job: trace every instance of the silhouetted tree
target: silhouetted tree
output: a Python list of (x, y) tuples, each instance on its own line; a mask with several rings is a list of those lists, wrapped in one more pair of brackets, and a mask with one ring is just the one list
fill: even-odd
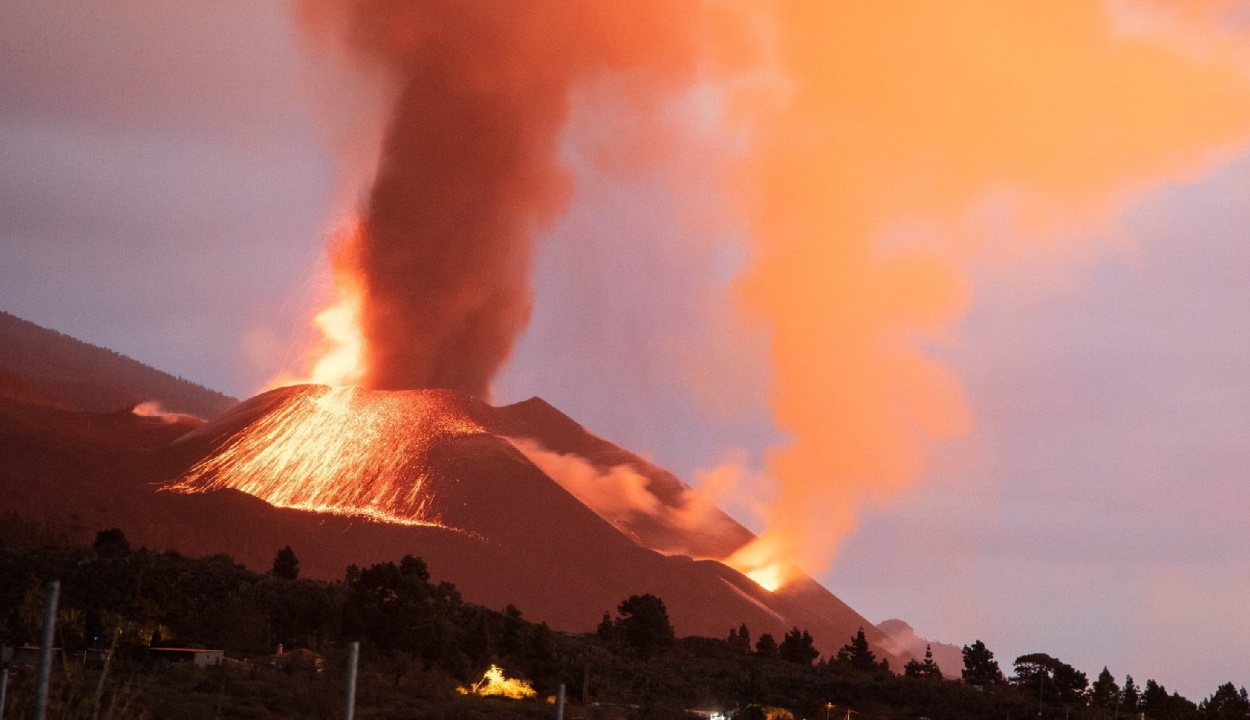
[(618, 639), (617, 625), (613, 620), (609, 612), (605, 611), (603, 614), (602, 619), (597, 628), (596, 633), (599, 639), (605, 643), (611, 643)]
[(970, 646), (964, 646), (962, 650), (964, 666), (961, 675), (963, 680), (966, 684), (980, 686), (990, 686), (1004, 684), (1005, 680), (998, 663), (994, 658), (994, 655), (979, 638)]
[(490, 611), (478, 606), (466, 606), (457, 621), (460, 632), (459, 649), (464, 653), (469, 664), (474, 667), (485, 667), (490, 663), (498, 660), (498, 650), (493, 624), (497, 616)]
[(247, 592), (247, 605), (258, 611), (263, 619), (262, 637), (258, 638), (270, 653), (279, 643), (288, 649), (302, 646), (316, 648), (320, 637), (328, 638), (336, 630), (339, 614), (325, 587), (321, 583), (280, 579), (271, 575), (254, 583)]
[(1167, 712), (1169, 707), (1168, 694), (1164, 686), (1149, 678), (1141, 695), (1139, 710), (1144, 713), (1150, 718), (1163, 718)]
[(430, 584), (428, 568), (423, 560), (407, 555), (397, 564), (390, 562), (378, 564), (365, 569), (349, 568), (348, 577), (349, 596), (344, 615), (345, 629), (367, 637), (385, 652), (392, 653), (397, 651), (419, 655), (426, 663), (447, 660), (457, 653), (448, 603), (457, 601), (457, 596), (449, 597), (448, 589), (441, 585), (437, 587)]
[(130, 545), (122, 530), (118, 528), (114, 528), (97, 532), (92, 548), (95, 553), (104, 557), (116, 557), (124, 555), (130, 552)]
[(1033, 653), (1020, 656), (1015, 660), (1013, 665), (1014, 671), (1011, 683), (1027, 695), (1031, 694), (1041, 702), (1047, 697), (1047, 692), (1053, 697), (1055, 693), (1051, 679), (1051, 672), (1055, 664), (1055, 659), (1044, 653)]
[(778, 657), (778, 646), (773, 636), (768, 633), (763, 633), (756, 642), (755, 650), (755, 654), (759, 657), (767, 659), (774, 659)]
[(1198, 708), (1203, 720), (1245, 720), (1250, 717), (1250, 700), (1244, 687), (1239, 690), (1230, 682), (1219, 686), (1212, 696), (1202, 701)]
[(858, 670), (873, 670), (878, 668), (875, 655), (871, 650), (862, 627), (860, 627), (856, 635), (852, 637), (851, 641), (840, 649), (837, 654), (838, 662), (846, 663), (851, 667)]
[(1089, 682), (1086, 674), (1063, 662), (1056, 660), (1052, 678), (1061, 703), (1065, 705), (1080, 705), (1084, 703)]
[(923, 661), (911, 660), (904, 667), (904, 673), (906, 676), (926, 679), (942, 679), (942, 674), (940, 669), (933, 658), (931, 647), (927, 643)]
[(1018, 657), (1014, 663), (1015, 671), (1013, 683), (1023, 691), (1046, 702), (1070, 705), (1083, 704), (1088, 683), (1088, 677), (1084, 673), (1063, 662), (1044, 653), (1033, 653)]
[(669, 619), (665, 605), (661, 599), (651, 594), (630, 596), (617, 607), (621, 617), (619, 624), (621, 635), (628, 644), (638, 650), (645, 653), (671, 646), (675, 639), (675, 632)]
[(1124, 686), (1121, 693), (1121, 700), (1120, 711), (1132, 715), (1137, 712), (1140, 700), (1140, 692), (1131, 675), (1126, 675)]
[(751, 638), (750, 633), (745, 623), (742, 623), (738, 629), (731, 629), (727, 641), (729, 647), (740, 652), (749, 654), (751, 650)]
[(299, 561), (295, 554), (290, 546), (285, 546), (278, 551), (273, 562), (271, 573), (274, 577), (282, 579), (293, 580), (297, 579), (299, 575)]
[(821, 654), (814, 648), (814, 640), (807, 630), (801, 631), (796, 626), (785, 635), (778, 649), (778, 655), (780, 659), (802, 665), (811, 665)]
[(1163, 686), (1152, 679), (1147, 681), (1146, 685), (1141, 695), (1138, 711), (1151, 720), (1191, 720), (1200, 716), (1197, 706), (1191, 701), (1175, 692), (1169, 694)]
[(1090, 698), (1091, 705), (1102, 714), (1116, 711), (1117, 707), (1122, 701), (1119, 687), (1109, 670), (1105, 666), (1091, 687)]
[(522, 617), (521, 611), (513, 604), (508, 604), (504, 609), (503, 627), (499, 644), (501, 652), (510, 656), (517, 654), (522, 648), (523, 635), (526, 624)]

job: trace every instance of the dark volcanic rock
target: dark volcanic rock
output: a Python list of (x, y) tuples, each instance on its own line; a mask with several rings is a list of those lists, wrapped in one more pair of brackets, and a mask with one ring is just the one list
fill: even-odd
[[(529, 461), (507, 438), (526, 438), (554, 452), (575, 455), (603, 469), (625, 465), (646, 478), (647, 488), (662, 504), (680, 504), (689, 490), (677, 477), (594, 435), (537, 397), (502, 409), (447, 391), (400, 391), (414, 394), (437, 393), (451, 411), (473, 418), (485, 432), (446, 438), (427, 450), (434, 512), (445, 527), (401, 525), (277, 507), (234, 489), (187, 495), (161, 490), (200, 459), (219, 450), (236, 433), (281, 405), (300, 388), (284, 388), (247, 400), (206, 424), (170, 423), (126, 413), (78, 414), (0, 400), (0, 508), (64, 529), (85, 543), (101, 528), (121, 527), (133, 543), (194, 555), (224, 553), (253, 568), (267, 569), (279, 547), (293, 547), (307, 576), (337, 579), (349, 564), (364, 565), (412, 554), (425, 558), (435, 579), (455, 583), (467, 600), (499, 609), (512, 602), (531, 618), (568, 631), (591, 631), (604, 613), (631, 594), (652, 593), (664, 599), (679, 633), (721, 637), (744, 621), (755, 636), (768, 631), (778, 637), (792, 627), (808, 628), (825, 654), (835, 653), (861, 626), (882, 652), (886, 635), (814, 581), (804, 578), (773, 594), (717, 561), (691, 557), (722, 557), (752, 538), (748, 530), (721, 513), (700, 529), (678, 529), (644, 516), (633, 516), (625, 531), (602, 517)], [(687, 554), (661, 554), (652, 547), (694, 549)], [(890, 653), (896, 671), (908, 656)]]

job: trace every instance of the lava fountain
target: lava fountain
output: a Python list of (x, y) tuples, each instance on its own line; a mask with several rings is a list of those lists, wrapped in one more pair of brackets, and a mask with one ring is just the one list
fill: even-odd
[(230, 436), (216, 452), (206, 456), (166, 490), (184, 493), (199, 493), (231, 488), (250, 494), (275, 506), (367, 518), (385, 522), (415, 525), (442, 526), (431, 507), (429, 450), (453, 438), (485, 432), (458, 404), (453, 391), (372, 391), (353, 386), (339, 387), (307, 385), (276, 391), (287, 395), (279, 404)]

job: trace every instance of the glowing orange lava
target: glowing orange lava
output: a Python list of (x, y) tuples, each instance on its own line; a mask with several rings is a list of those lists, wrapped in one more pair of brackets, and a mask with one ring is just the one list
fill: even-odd
[(365, 341), (362, 329), (362, 320), (366, 295), (366, 287), (358, 266), (357, 257), (361, 241), (361, 226), (359, 218), (353, 218), (337, 233), (331, 250), (336, 300), (313, 318), (322, 338), (318, 351), (319, 358), (314, 363), (307, 379), (299, 381), (336, 386), (361, 384), (367, 372), (365, 357)]
[(779, 547), (764, 536), (745, 545), (728, 558), (724, 559), (723, 563), (743, 574), (769, 592), (776, 592), (796, 576), (798, 570), (785, 556)]
[(313, 383), (338, 386), (359, 384), (365, 375), (364, 352), (364, 340), (360, 322), (363, 306), (363, 290), (358, 279), (343, 272), (337, 280), (338, 299), (315, 317), (314, 322), (323, 335), (324, 354), (313, 366), (309, 380)]
[(361, 237), (361, 227), (359, 218), (351, 218), (335, 233), (331, 253), (333, 273), (334, 299), (314, 317), (313, 323), (321, 337), (303, 374), (284, 372), (269, 381), (263, 390), (309, 383), (335, 386), (362, 385), (367, 374), (366, 343), (362, 328), (362, 321), (367, 291), (365, 282), (357, 261)]
[(221, 448), (191, 468), (184, 477), (166, 489), (191, 494), (232, 487), (276, 506), (362, 517), (393, 523), (441, 526), (430, 507), (428, 452), (437, 442), (485, 431), (456, 405), (449, 391), (367, 391), (357, 387), (311, 386), (294, 389), (279, 405), (231, 436)]
[(456, 690), (461, 694), (472, 694), (484, 696), (500, 696), (515, 699), (524, 699), (534, 697), (536, 693), (529, 681), (506, 678), (502, 669), (495, 665), (491, 665), (480, 681), (468, 687), (460, 687)]

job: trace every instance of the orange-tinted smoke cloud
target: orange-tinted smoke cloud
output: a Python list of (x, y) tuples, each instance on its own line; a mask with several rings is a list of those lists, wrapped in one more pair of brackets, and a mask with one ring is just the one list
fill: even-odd
[(1118, 33), (1104, 3), (1095, 1), (829, 2), (825, 0), (780, 0), (769, 4), (775, 84), (774, 106), (742, 102), (735, 113), (753, 128), (753, 153), (741, 180), (751, 204), (755, 258), (742, 287), (747, 307), (771, 324), (772, 404), (777, 424), (791, 439), (767, 458), (767, 470), (778, 486), (763, 538), (731, 559), (739, 569), (756, 570), (786, 556), (814, 572), (825, 568), (864, 504), (887, 497), (921, 474), (925, 439), (964, 431), (972, 420), (954, 376), (924, 352), (925, 343), (941, 342), (971, 301), (967, 265), (988, 241), (969, 229), (969, 211), (997, 195), (1015, 197), (1016, 221), (994, 242), (1009, 246), (1045, 231), (1047, 222), (1107, 221), (1123, 199), (1165, 180), (1189, 177), (1250, 137), (1250, 99), (1246, 76), (1224, 57), (1201, 58), (1144, 34)]
[(660, 0), (570, 3), (559, 0), (500, 2), (496, 0), (302, 0), (304, 23), (319, 44), (335, 47), (391, 80), (395, 93), (377, 172), (361, 212), (355, 247), (335, 269), (357, 278), (363, 384), (375, 388), (452, 388), (483, 396), (528, 320), (531, 306), (530, 269), (534, 239), (564, 208), (568, 187), (558, 156), (559, 135), (569, 113), (570, 90), (602, 73), (629, 70), (624, 86), (644, 100), (692, 77), (700, 41), (701, 3)]

